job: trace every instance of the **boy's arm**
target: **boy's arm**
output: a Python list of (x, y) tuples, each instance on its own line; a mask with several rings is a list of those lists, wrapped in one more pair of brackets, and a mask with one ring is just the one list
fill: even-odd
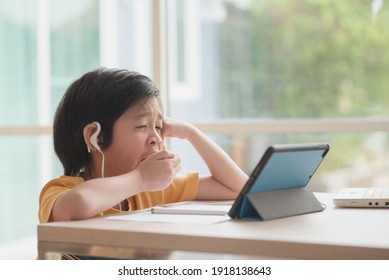
[(130, 172), (117, 176), (102, 178), (91, 179), (66, 192), (58, 198), (53, 207), (49, 221), (58, 221), (84, 219), (93, 217), (113, 207), (125, 199), (145, 191), (155, 191), (167, 188), (180, 168), (180, 159), (175, 155), (166, 151), (162, 151), (153, 154), (140, 163), (136, 169)]
[[(133, 192), (139, 192), (138, 187), (140, 187), (141, 180), (135, 171), (130, 173), (113, 177), (100, 178), (88, 180), (61, 195), (54, 204), (49, 221), (60, 221), (84, 219), (93, 217), (113, 207), (121, 201), (126, 193), (129, 195)], [(132, 188), (128, 188), (129, 181), (134, 183)]]
[(175, 137), (188, 140), (193, 146), (205, 162), (210, 171), (211, 175), (210, 177), (205, 177), (200, 179), (200, 185), (198, 199), (235, 199), (238, 194), (246, 182), (248, 177), (224, 151), (196, 127), (188, 123), (171, 119), (167, 119), (164, 121), (163, 132), (163, 137)]

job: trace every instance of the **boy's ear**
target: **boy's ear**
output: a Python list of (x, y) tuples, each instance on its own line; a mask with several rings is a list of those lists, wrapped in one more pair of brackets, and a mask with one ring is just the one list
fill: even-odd
[(83, 138), (86, 145), (89, 153), (92, 151), (96, 151), (98, 150), (94, 145), (91, 140), (92, 135), (98, 130), (98, 128), (95, 123), (90, 123), (86, 125), (83, 130)]

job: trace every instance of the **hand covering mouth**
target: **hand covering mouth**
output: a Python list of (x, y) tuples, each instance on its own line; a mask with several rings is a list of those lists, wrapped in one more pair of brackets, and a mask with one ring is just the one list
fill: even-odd
[(159, 151), (153, 151), (147, 154), (145, 155), (147, 156), (142, 157), (140, 161), (141, 162), (142, 162), (146, 159), (151, 155), (158, 152)]

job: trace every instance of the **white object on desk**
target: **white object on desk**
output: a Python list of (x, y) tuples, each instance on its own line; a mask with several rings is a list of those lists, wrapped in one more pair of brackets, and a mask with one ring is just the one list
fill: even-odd
[(334, 205), (341, 207), (348, 207), (355, 208), (359, 207), (366, 208), (389, 208), (389, 187), (371, 187), (367, 188), (345, 188), (341, 190), (338, 194), (336, 194), (333, 200)]
[(231, 203), (227, 203), (221, 204), (221, 203), (193, 202), (185, 202), (181, 203), (177, 203), (165, 205), (159, 205), (141, 212), (127, 214), (125, 215), (119, 215), (109, 216), (105, 219), (126, 221), (143, 222), (154, 222), (178, 224), (213, 224), (230, 220), (230, 218), (227, 214), (231, 207)]
[(151, 214), (164, 214), (197, 215), (211, 215), (222, 216), (227, 215), (231, 207), (231, 204), (213, 204), (203, 203), (190, 202), (186, 203), (175, 204), (163, 205), (159, 205), (150, 209)]

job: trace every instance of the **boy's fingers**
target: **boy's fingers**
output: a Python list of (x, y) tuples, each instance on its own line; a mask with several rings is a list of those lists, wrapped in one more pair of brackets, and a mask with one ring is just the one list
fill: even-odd
[(162, 151), (157, 153), (158, 155), (157, 154), (157, 159), (160, 159), (173, 158), (177, 156), (175, 154), (170, 152), (166, 150), (164, 150)]

